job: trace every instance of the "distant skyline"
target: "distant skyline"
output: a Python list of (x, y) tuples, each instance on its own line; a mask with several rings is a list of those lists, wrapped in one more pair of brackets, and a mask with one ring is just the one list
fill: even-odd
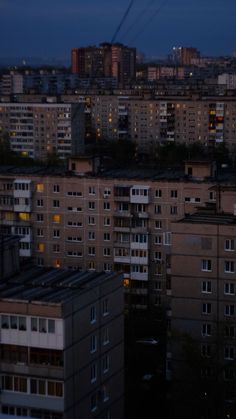
[[(53, 59), (62, 59), (69, 61), (71, 48), (90, 45), (97, 45), (102, 42), (111, 40), (131, 0), (119, 0), (119, 2), (108, 0), (42, 0), (38, 1), (26, 0), (0, 0), (0, 58), (5, 57), (39, 57)], [(149, 57), (166, 57), (170, 52), (173, 46), (192, 46), (198, 48), (202, 56), (231, 55), (236, 49), (236, 27), (235, 23), (236, 9), (236, 0), (134, 0), (131, 10), (116, 39), (117, 42), (136, 47), (138, 51)]]

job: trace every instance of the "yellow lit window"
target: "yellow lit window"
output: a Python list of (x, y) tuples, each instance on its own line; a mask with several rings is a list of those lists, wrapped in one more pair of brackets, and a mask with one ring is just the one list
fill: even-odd
[(45, 248), (45, 244), (43, 243), (38, 243), (37, 248), (38, 251), (42, 253), (44, 252)]
[(60, 268), (61, 264), (59, 259), (55, 259), (53, 262), (53, 266), (56, 268)]
[(130, 286), (130, 280), (128, 278), (124, 278), (123, 282), (124, 286), (125, 288), (126, 286), (126, 288)]
[(60, 223), (61, 219), (61, 216), (59, 214), (55, 214), (54, 216), (53, 214), (53, 222), (56, 223)]
[(21, 153), (22, 157), (28, 157), (29, 153), (26, 151), (22, 151)]
[(19, 215), (19, 219), (23, 221), (29, 221), (30, 219), (30, 214), (28, 213), (24, 213), (20, 212)]
[(39, 192), (43, 192), (44, 190), (44, 184), (40, 183), (38, 183), (36, 187), (36, 191)]

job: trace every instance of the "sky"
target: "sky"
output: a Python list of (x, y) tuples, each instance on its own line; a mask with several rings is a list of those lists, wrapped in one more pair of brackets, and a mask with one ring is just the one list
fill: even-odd
[(0, 57), (46, 57), (69, 60), (71, 48), (92, 45), (97, 45), (101, 42), (111, 41), (122, 20), (129, 5), (133, 4), (115, 40), (136, 48), (147, 57), (166, 57), (170, 52), (173, 46), (189, 46), (196, 47), (203, 56), (230, 55), (236, 50), (236, 0), (132, 0), (80, 0), (0, 0)]

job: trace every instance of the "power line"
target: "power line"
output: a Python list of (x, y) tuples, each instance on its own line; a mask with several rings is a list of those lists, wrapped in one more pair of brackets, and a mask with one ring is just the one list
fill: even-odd
[(128, 28), (123, 35), (123, 38), (127, 36), (127, 35), (137, 24), (141, 17), (142, 19), (144, 15), (156, 0), (150, 0), (148, 4), (143, 8), (137, 16), (136, 18), (133, 22)]
[(131, 0), (121, 20), (111, 40), (111, 44), (114, 43), (115, 40), (118, 34), (126, 19), (133, 5), (134, 1), (135, 0)]
[(135, 41), (137, 38), (146, 28), (151, 22), (159, 13), (163, 7), (164, 6), (167, 4), (168, 0), (163, 0), (160, 4), (158, 8), (156, 10), (146, 22), (140, 30), (140, 31), (136, 33), (136, 35), (132, 38), (131, 43)]

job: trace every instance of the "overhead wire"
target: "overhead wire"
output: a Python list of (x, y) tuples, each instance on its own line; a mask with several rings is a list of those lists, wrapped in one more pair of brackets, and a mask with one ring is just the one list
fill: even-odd
[(148, 4), (142, 9), (136, 17), (136, 18), (133, 22), (127, 29), (122, 36), (121, 39), (127, 36), (127, 35), (138, 23), (140, 19), (142, 19), (145, 14), (149, 11), (149, 9), (156, 0), (150, 0)]
[(115, 31), (113, 36), (111, 40), (111, 45), (115, 41), (117, 36), (121, 29), (130, 11), (134, 3), (134, 0), (131, 0), (121, 20), (116, 30)]
[(130, 42), (133, 43), (140, 35), (153, 20), (159, 13), (163, 7), (167, 4), (168, 0), (163, 0), (160, 4), (159, 6), (151, 16), (145, 23), (142, 27), (131, 40)]

